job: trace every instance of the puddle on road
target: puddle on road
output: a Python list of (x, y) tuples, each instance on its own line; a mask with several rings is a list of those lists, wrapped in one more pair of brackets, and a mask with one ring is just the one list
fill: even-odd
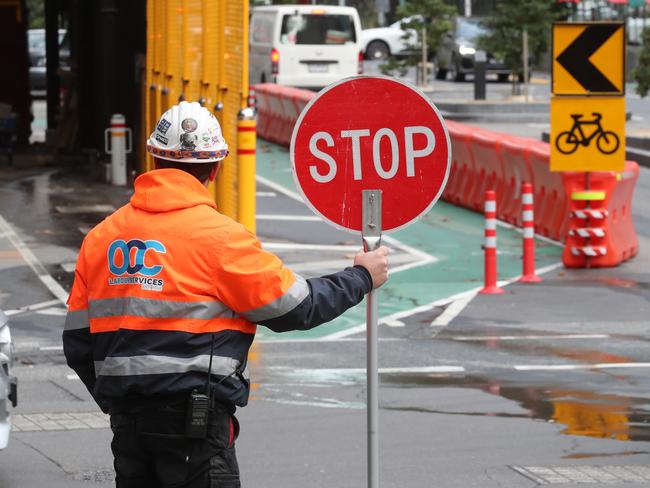
[(513, 401), (526, 410), (526, 414), (516, 414), (493, 411), (451, 411), (429, 410), (421, 407), (393, 406), (386, 408), (394, 410), (417, 411), (444, 414), (539, 419), (564, 425), (563, 434), (612, 439), (623, 441), (650, 441), (650, 399), (629, 397), (583, 390), (552, 387), (533, 387), (499, 383), (493, 380), (474, 376), (459, 377), (447, 376), (397, 374), (399, 375), (380, 375), (382, 384), (407, 388), (436, 387), (458, 387), (475, 389)]
[[(502, 411), (481, 407), (481, 402), (476, 402), (469, 409), (442, 409), (420, 404), (387, 405), (381, 407), (386, 410), (405, 411), (460, 416), (477, 416), (542, 420), (564, 426), (562, 434), (574, 436), (584, 436), (622, 441), (650, 441), (650, 398), (632, 397), (564, 387), (540, 385), (534, 386), (469, 375), (426, 373), (401, 373), (380, 373), (380, 382), (383, 387), (404, 388), (459, 388), (477, 390), (514, 402), (526, 411), (515, 413), (510, 408)], [(273, 376), (278, 375), (295, 386), (300, 385), (304, 387), (365, 386), (365, 369), (276, 369)]]

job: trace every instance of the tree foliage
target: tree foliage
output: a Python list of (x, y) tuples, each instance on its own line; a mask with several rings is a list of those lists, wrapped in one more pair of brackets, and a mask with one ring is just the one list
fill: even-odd
[(421, 35), (423, 28), (426, 28), (426, 42), (429, 58), (434, 55), (445, 34), (451, 30), (456, 12), (455, 7), (448, 5), (442, 0), (411, 0), (397, 7), (396, 13), (398, 18), (410, 18), (410, 20), (402, 23), (402, 29), (407, 30), (414, 30), (417, 34), (417, 39), (413, 39), (407, 35), (403, 38), (407, 41), (407, 49), (414, 54), (400, 60), (392, 58), (380, 67), (384, 74), (393, 74), (398, 71), (403, 77), (409, 66), (413, 66), (422, 60), (421, 49)]
[(26, 5), (28, 10), (29, 24), (29, 28), (45, 28), (44, 3), (45, 0), (27, 0)]
[(483, 24), (489, 32), (478, 39), (478, 46), (498, 58), (504, 60), (506, 64), (512, 68), (514, 73), (520, 76), (523, 72), (523, 44), (522, 39), (524, 27), (528, 32), (529, 56), (533, 66), (538, 63), (543, 55), (548, 52), (552, 26), (552, 22), (566, 16), (567, 11), (565, 5), (558, 5), (552, 0), (498, 0), (491, 14), (484, 19)]
[(642, 97), (646, 97), (650, 89), (650, 28), (644, 28), (642, 35), (642, 44), (637, 65), (632, 74), (633, 79), (637, 82), (636, 93)]

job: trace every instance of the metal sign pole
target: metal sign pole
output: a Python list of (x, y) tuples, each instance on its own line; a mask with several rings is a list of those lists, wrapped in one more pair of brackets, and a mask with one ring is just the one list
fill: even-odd
[[(379, 488), (378, 442), (378, 313), (378, 305), (376, 290), (372, 290), (367, 297), (367, 403), (367, 446), (368, 488)], [(365, 252), (372, 251), (380, 248), (382, 226), (381, 217), (382, 213), (381, 190), (362, 190), (362, 236)]]
[(523, 33), (523, 78), (524, 86), (525, 102), (528, 103), (529, 101), (529, 49), (528, 33), (527, 26), (524, 26)]

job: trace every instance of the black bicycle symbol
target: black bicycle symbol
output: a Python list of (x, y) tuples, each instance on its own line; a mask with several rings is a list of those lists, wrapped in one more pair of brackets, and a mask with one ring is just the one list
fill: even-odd
[[(589, 120), (579, 120), (585, 115), (581, 114), (572, 114), (571, 116), (574, 120), (571, 130), (562, 132), (558, 135), (555, 141), (556, 148), (563, 154), (571, 154), (576, 151), (579, 145), (589, 146), (592, 140), (596, 137), (596, 145), (599, 151), (604, 154), (612, 154), (618, 150), (620, 142), (618, 137), (613, 131), (604, 131), (601, 125), (602, 113), (592, 113), (595, 119)], [(597, 129), (590, 135), (586, 136), (582, 128), (584, 125), (596, 125)]]

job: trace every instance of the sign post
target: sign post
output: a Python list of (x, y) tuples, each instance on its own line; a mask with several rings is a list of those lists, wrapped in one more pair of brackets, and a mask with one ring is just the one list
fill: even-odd
[[(433, 103), (422, 93), (407, 83), (383, 76), (361, 76), (344, 80), (326, 87), (313, 98), (300, 115), (292, 135), (290, 154), (294, 180), (306, 204), (327, 222), (335, 227), (361, 236), (366, 253), (380, 247), (382, 234), (396, 231), (411, 224), (431, 209), (441, 195), (449, 175), (451, 155), (449, 137), (443, 120)], [(379, 297), (375, 289), (367, 297), (367, 440), (368, 488), (379, 488), (378, 398), (378, 337)]]
[[(377, 290), (372, 290), (367, 297), (366, 329), (367, 333), (367, 427), (368, 477), (368, 488), (378, 488), (378, 360), (378, 311)], [(373, 251), (379, 248), (381, 243), (381, 190), (363, 190), (363, 198), (362, 217), (363, 223), (362, 236), (365, 252)]]

